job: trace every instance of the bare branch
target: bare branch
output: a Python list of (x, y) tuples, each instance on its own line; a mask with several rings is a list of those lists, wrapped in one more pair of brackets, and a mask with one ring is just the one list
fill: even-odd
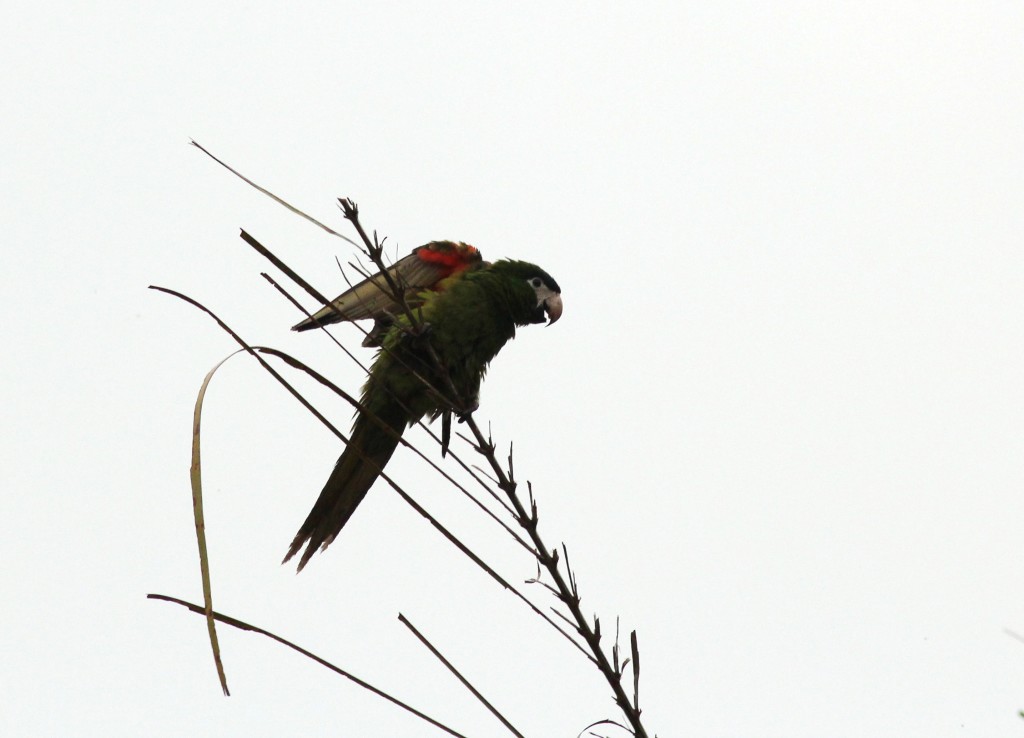
[(247, 232), (243, 229), (240, 229), (240, 237), (259, 253), (274, 264), (277, 268), (287, 275), (291, 280), (301, 287), (316, 300), (322, 303), (330, 302), (318, 291), (310, 285)]
[(511, 733), (519, 738), (525, 737), (465, 678), (448, 659), (443, 656), (413, 625), (401, 612), (398, 618), (431, 652), (454, 675)]
[(535, 507), (529, 516), (515, 491), (515, 486), (504, 473), (493, 453), (493, 445), (486, 440), (473, 418), (468, 416), (466, 422), (480, 448), (491, 446), (491, 453), (484, 453), (500, 488), (505, 491), (516, 512), (516, 517), (528, 532), (538, 553), (537, 559), (548, 571), (560, 594), (560, 598), (569, 609), (578, 631), (587, 643), (593, 658), (613, 692), (616, 703), (625, 715), (633, 733), (638, 738), (647, 738), (647, 733), (640, 720), (640, 713), (630, 702), (621, 683), (621, 675), (617, 674), (600, 644), (600, 635), (591, 628), (581, 610), (575, 580), (571, 579), (572, 585), (563, 577), (548, 547), (539, 535)]
[(221, 160), (195, 141), (191, 139), (190, 144), (196, 147), (216, 162), (254, 188), (289, 210), (331, 234), (356, 246), (355, 242), (285, 201), (268, 190), (255, 183)]
[[(460, 738), (466, 738), (463, 734), (459, 733), (395, 697), (329, 662), (317, 655), (280, 636), (232, 617), (213, 611), (212, 616), (218, 621), (241, 630), (252, 632), (265, 636), (295, 651), (353, 682), (363, 688), (381, 697), (451, 735)], [(182, 606), (197, 614), (205, 615), (205, 607), (170, 596), (158, 594), (148, 594), (146, 598), (174, 603)]]

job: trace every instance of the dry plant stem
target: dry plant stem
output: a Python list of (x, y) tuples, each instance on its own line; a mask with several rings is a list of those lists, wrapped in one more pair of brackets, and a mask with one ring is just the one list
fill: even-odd
[(355, 202), (347, 198), (339, 198), (338, 202), (343, 212), (345, 218), (351, 222), (357, 231), (365, 246), (367, 255), (378, 268), (391, 293), (402, 306), (411, 326), (417, 326), (418, 322), (402, 296), (404, 292), (397, 284), (383, 262), (383, 247), (376, 239), (376, 232), (372, 243), (358, 218), (358, 207)]
[(640, 665), (640, 660), (637, 635), (635, 629), (630, 635), (631, 643), (632, 667), (634, 686), (634, 691), (633, 706), (638, 716), (640, 712), (639, 703), (639, 687)]
[(1012, 638), (1024, 643), (1024, 636), (1021, 635), (1009, 629), (1004, 628), (1004, 633)]
[(404, 615), (400, 613), (398, 618), (431, 652), (490, 712), (514, 735), (520, 738), (525, 738), (453, 665), (437, 650)]
[[(466, 737), (380, 689), (366, 682), (309, 651), (273, 633), (231, 617), (213, 611), (213, 617), (218, 621), (241, 630), (253, 632), (267, 637), (311, 659), (369, 691), (383, 698), (449, 734), (461, 738)], [(176, 598), (159, 594), (148, 594), (146, 598), (174, 603), (185, 607), (195, 613), (202, 615), (206, 612), (205, 607)]]
[[(420, 329), (421, 323), (413, 313), (406, 302), (403, 291), (399, 290), (383, 262), (381, 246), (370, 241), (358, 217), (358, 207), (350, 198), (338, 198), (345, 217), (353, 224), (363, 241), (368, 256), (373, 262), (386, 282), (393, 298), (402, 308), (414, 332)], [(450, 393), (448, 398), (428, 381), (421, 379), (425, 386), (446, 401), (453, 411), (461, 417), (468, 415), (473, 410), (466, 406), (454, 385), (449, 374), (440, 361), (429, 340), (424, 345), (435, 367), (446, 384), (445, 389)], [(446, 444), (442, 443), (442, 448), (446, 450)]]
[[(462, 412), (460, 420), (469, 427), (476, 441), (477, 450), (485, 457), (495, 475), (498, 486), (507, 496), (514, 509), (516, 519), (526, 530), (536, 550), (537, 560), (548, 572), (558, 592), (558, 596), (570, 612), (577, 631), (585, 640), (590, 650), (588, 656), (597, 666), (613, 691), (615, 701), (625, 716), (637, 738), (647, 738), (647, 733), (640, 720), (640, 710), (636, 690), (632, 703), (622, 685), (623, 672), (611, 664), (601, 645), (600, 621), (595, 617), (593, 627), (582, 612), (578, 590), (571, 571), (566, 563), (567, 582), (558, 566), (559, 555), (551, 552), (539, 534), (537, 510), (535, 502), (528, 513), (518, 496), (511, 468), (511, 452), (508, 475), (496, 459), (494, 444), (482, 434), (470, 412)], [(417, 324), (400, 291), (393, 285), (381, 256), (381, 249), (370, 241), (358, 219), (358, 208), (349, 199), (339, 199), (346, 218), (351, 221), (364, 242), (369, 256), (382, 274), (386, 276), (394, 298), (402, 305), (413, 326)], [(437, 370), (446, 381), (452, 397), (459, 397), (448, 373), (427, 341), (426, 345)], [(635, 680), (639, 675), (634, 671)]]
[[(516, 517), (527, 531), (537, 551), (538, 562), (545, 567), (555, 584), (559, 598), (570, 611), (576, 628), (589, 647), (594, 661), (602, 673), (612, 690), (616, 701), (625, 716), (637, 738), (647, 738), (647, 733), (640, 721), (640, 711), (636, 697), (632, 704), (622, 685), (622, 672), (615, 669), (609, 661), (600, 643), (601, 638), (599, 621), (596, 617), (592, 628), (580, 608), (580, 597), (571, 571), (566, 567), (569, 578), (567, 582), (558, 566), (558, 552), (552, 554), (539, 534), (536, 505), (531, 505), (531, 512), (527, 513), (516, 491), (517, 484), (504, 470), (495, 457), (493, 443), (484, 437), (471, 415), (464, 420), (476, 439), (480, 453), (486, 458), (498, 481), (498, 485), (507, 495), (516, 512)], [(634, 631), (634, 679), (639, 678), (635, 667), (639, 656), (635, 649), (635, 635)]]
[(310, 285), (258, 241), (243, 229), (240, 229), (240, 237), (254, 249), (272, 263), (280, 270), (315, 299), (322, 304), (331, 304), (325, 297)]
[(199, 390), (193, 409), (192, 443), (189, 476), (193, 510), (193, 515), (199, 559), (201, 583), (208, 635), (219, 681), (225, 696), (231, 696), (221, 655), (215, 620), (213, 616), (212, 591), (212, 577), (210, 572), (203, 498), (201, 471), (202, 458), (201, 439), (202, 409), (206, 394), (214, 375), (227, 360), (237, 352), (233, 352), (207, 372)]
[[(405, 299), (405, 289), (397, 283), (383, 261), (383, 242), (378, 241), (376, 230), (372, 243), (358, 218), (358, 207), (355, 202), (348, 198), (337, 198), (344, 215), (355, 227), (365, 246), (365, 253), (378, 268), (378, 272), (387, 286), (386, 292), (399, 304), (409, 323), (408, 328), (402, 327), (405, 332), (412, 335), (418, 335), (422, 329), (422, 307), (417, 308), (415, 316)], [(446, 372), (444, 373), (451, 396), (447, 397), (432, 384), (413, 372), (428, 390), (434, 394), (445, 404), (461, 413), (466, 412), (455, 388)], [(450, 437), (451, 410), (443, 410), (442, 417), (441, 458), (447, 456)], [(440, 365), (432, 347), (427, 343), (427, 350), (435, 365)], [(366, 279), (370, 279), (371, 275), (349, 263), (352, 267)]]
[(263, 194), (269, 197), (293, 213), (314, 224), (330, 234), (340, 238), (352, 244), (356, 245), (351, 239), (337, 232), (323, 223), (293, 206), (287, 202), (243, 175), (239, 172), (218, 158), (194, 140), (190, 140), (190, 144), (198, 149), (226, 169)]

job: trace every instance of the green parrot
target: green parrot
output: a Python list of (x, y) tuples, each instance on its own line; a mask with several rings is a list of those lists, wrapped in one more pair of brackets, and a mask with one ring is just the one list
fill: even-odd
[[(453, 406), (438, 395), (451, 393), (428, 352), (428, 343), (452, 380), (463, 413), (476, 408), (480, 384), (489, 363), (522, 325), (557, 322), (562, 312), (561, 288), (549, 274), (533, 264), (512, 260), (484, 263), (475, 247), (449, 242), (433, 242), (417, 249), (389, 270), (417, 307), (415, 312), (426, 328), (419, 334), (410, 333), (408, 318), (396, 309), (394, 302), (371, 277), (350, 290), (294, 329), (302, 331), (320, 324), (371, 317), (378, 321), (370, 345), (380, 345), (362, 392), (361, 403), (369, 414), (357, 412), (350, 439), (313, 507), (289, 547), (284, 563), (305, 547), (297, 564), (300, 572), (317, 550), (323, 550), (334, 540), (387, 464), (406, 428), (428, 415), (432, 421)], [(436, 391), (423, 384), (425, 379)]]

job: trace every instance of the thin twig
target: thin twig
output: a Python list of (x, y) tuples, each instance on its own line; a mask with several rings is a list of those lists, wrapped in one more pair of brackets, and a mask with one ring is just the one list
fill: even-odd
[(632, 666), (634, 689), (633, 707), (638, 717), (641, 711), (639, 707), (639, 688), (640, 666), (640, 659), (638, 645), (637, 634), (634, 629), (631, 633), (631, 644)]
[[(218, 621), (241, 630), (253, 632), (271, 639), (311, 659), (369, 691), (383, 698), (451, 735), (460, 738), (467, 738), (463, 734), (459, 733), (384, 691), (376, 687), (290, 641), (264, 629), (214, 611), (212, 615)], [(148, 594), (146, 598), (174, 603), (185, 607), (196, 614), (205, 615), (205, 608), (178, 598), (159, 594)]]
[(297, 215), (316, 225), (325, 231), (354, 245), (358, 245), (351, 239), (337, 232), (328, 226), (290, 204), (276, 195), (246, 177), (215, 156), (194, 140), (190, 140), (190, 144), (196, 147), (216, 162), (254, 188)]
[(520, 738), (525, 738), (462, 674), (456, 667), (433, 646), (430, 642), (401, 612), (398, 618), (431, 652), (454, 675), (512, 734)]
[(1009, 629), (1004, 628), (1004, 633), (1012, 638), (1024, 643), (1024, 636), (1021, 635)]
[(240, 228), (240, 237), (254, 249), (272, 263), (315, 299), (323, 304), (329, 304), (327, 298), (309, 284), (246, 231)]

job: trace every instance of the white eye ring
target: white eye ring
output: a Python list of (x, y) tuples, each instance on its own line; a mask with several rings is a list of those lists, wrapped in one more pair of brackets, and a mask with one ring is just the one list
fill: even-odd
[(541, 287), (542, 281), (536, 277), (529, 280), (530, 285), (536, 289)]

